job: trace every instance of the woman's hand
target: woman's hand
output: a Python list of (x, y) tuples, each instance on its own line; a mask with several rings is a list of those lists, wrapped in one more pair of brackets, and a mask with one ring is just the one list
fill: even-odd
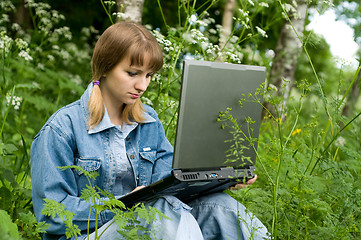
[(247, 186), (252, 184), (256, 181), (257, 177), (257, 176), (256, 174), (254, 178), (248, 180), (245, 184), (243, 183), (239, 183), (234, 186), (230, 187), (230, 190), (236, 190), (247, 187)]
[(134, 192), (140, 189), (146, 187), (143, 185), (141, 186), (139, 186), (132, 190), (130, 193)]

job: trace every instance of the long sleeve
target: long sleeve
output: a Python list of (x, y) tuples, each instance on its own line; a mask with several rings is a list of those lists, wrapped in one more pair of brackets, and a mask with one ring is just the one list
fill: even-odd
[(172, 146), (166, 137), (165, 134), (164, 128), (157, 115), (155, 115), (157, 124), (158, 132), (156, 160), (153, 169), (151, 181), (152, 183), (157, 181), (169, 175), (172, 169), (173, 153), (173, 148)]
[[(74, 142), (70, 137), (48, 123), (35, 138), (31, 150), (31, 170), (34, 211), (38, 221), (45, 221), (51, 225), (47, 232), (49, 234), (54, 234), (61, 235), (65, 234), (65, 226), (59, 217), (53, 218), (45, 216), (41, 214), (44, 202), (43, 199), (52, 199), (63, 204), (66, 210), (73, 212), (75, 215), (72, 221), (82, 230), (87, 230), (88, 218), (90, 219), (90, 228), (95, 228), (95, 212), (93, 209), (89, 218), (90, 203), (80, 198), (81, 191), (77, 185), (75, 171), (70, 169), (62, 170), (57, 167), (62, 166), (67, 166), (76, 165), (74, 160), (76, 148)], [(100, 217), (99, 222), (100, 226), (111, 218), (104, 213)]]

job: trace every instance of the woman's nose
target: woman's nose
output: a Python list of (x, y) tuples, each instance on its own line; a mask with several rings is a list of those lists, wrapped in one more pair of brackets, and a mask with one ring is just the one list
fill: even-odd
[(145, 76), (143, 76), (141, 77), (137, 80), (135, 85), (135, 89), (141, 92), (147, 91), (146, 90), (149, 84), (149, 79)]

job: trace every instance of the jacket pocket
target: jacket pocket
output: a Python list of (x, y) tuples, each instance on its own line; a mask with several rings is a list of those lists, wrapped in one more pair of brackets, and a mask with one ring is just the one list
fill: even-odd
[[(91, 172), (97, 171), (100, 168), (101, 164), (101, 159), (93, 158), (88, 158), (83, 157), (79, 158), (76, 158), (76, 165), (81, 167), (84, 171)], [(82, 175), (83, 173), (80, 171), (76, 170), (76, 171), (78, 175)]]
[(155, 163), (156, 159), (156, 151), (143, 151), (139, 152), (141, 158), (150, 162), (153, 164)]

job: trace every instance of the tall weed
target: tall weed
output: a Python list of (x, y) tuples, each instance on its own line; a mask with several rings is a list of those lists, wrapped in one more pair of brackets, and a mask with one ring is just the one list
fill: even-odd
[[(293, 97), (288, 101), (286, 108), (278, 108), (280, 97), (273, 96), (271, 87), (265, 91), (266, 100), (273, 104), (277, 112), (277, 116), (286, 116), (277, 119), (271, 115), (266, 116), (262, 123), (260, 132), (257, 165), (259, 180), (252, 188), (242, 190), (233, 194), (263, 221), (267, 225), (275, 239), (358, 239), (360, 235), (360, 212), (359, 208), (361, 201), (359, 201), (360, 183), (359, 173), (360, 169), (358, 162), (360, 158), (357, 154), (361, 148), (354, 131), (359, 131), (360, 112), (355, 112), (353, 116), (349, 118), (341, 115), (341, 106), (349, 93), (349, 89), (359, 72), (358, 68), (351, 83), (347, 83), (340, 77), (339, 82), (339, 87), (336, 91), (325, 92), (324, 83), (319, 78), (306, 49), (307, 43), (300, 38), (316, 80), (315, 87), (306, 82), (298, 84), (294, 91)], [(307, 105), (306, 114), (304, 112)]]
[(25, 4), (31, 16), (34, 29), (30, 30), (23, 30), (19, 24), (9, 21), (16, 10), (11, 0), (3, 0), (0, 4), (0, 13), (2, 17), (0, 24), (0, 120), (0, 208), (6, 211), (17, 226), (21, 237), (27, 239), (40, 239), (40, 234), (48, 227), (42, 223), (37, 224), (33, 213), (31, 197), (30, 158), (29, 149), (33, 138), (50, 115), (60, 107), (78, 98), (83, 91), (85, 80), (79, 75), (71, 73), (76, 68), (82, 74), (80, 66), (89, 65), (90, 58), (89, 47), (84, 50), (78, 50), (78, 46), (71, 42), (71, 35), (69, 29), (60, 25), (64, 17), (56, 11), (51, 9), (49, 5), (29, 0)]
[[(360, 157), (360, 107), (349, 117), (342, 116), (341, 109), (350, 93), (350, 87), (357, 77), (359, 67), (351, 81), (346, 81), (341, 74), (335, 83), (326, 83), (318, 73), (308, 51), (308, 41), (300, 38), (307, 60), (310, 64), (305, 80), (296, 84), (292, 95), (284, 109), (276, 108), (278, 116), (285, 116), (282, 120), (267, 114), (262, 121), (257, 153), (257, 168), (258, 180), (251, 187), (230, 193), (250, 209), (268, 228), (275, 239), (360, 239), (361, 220)], [(91, 47), (86, 42), (86, 36), (97, 33), (91, 26), (83, 31), (85, 38), (75, 44), (68, 28), (63, 25), (64, 17), (48, 5), (34, 0), (26, 0), (34, 29), (28, 31), (11, 22), (9, 16), (15, 8), (11, 0), (2, 0), (0, 4), (0, 51), (1, 60), (0, 71), (0, 207), (2, 216), (11, 229), (16, 223), (20, 237), (27, 239), (38, 239), (47, 226), (42, 223), (37, 224), (32, 211), (31, 194), (31, 181), (29, 175), (29, 148), (33, 137), (47, 119), (55, 110), (79, 97), (90, 78)], [(266, 31), (270, 23), (265, 26), (257, 25), (257, 13), (270, 10), (271, 0), (258, 1), (257, 7), (253, 6), (254, 1), (242, 0), (240, 8), (236, 10), (234, 27), (224, 46), (220, 46), (221, 26), (217, 25), (207, 12), (218, 2), (209, 0), (199, 7), (196, 1), (178, 1), (178, 26), (169, 26), (163, 16), (167, 31), (161, 32), (151, 26), (147, 26), (154, 34), (164, 51), (165, 66), (153, 79), (143, 101), (153, 106), (159, 114), (170, 142), (174, 142), (183, 59), (192, 58), (213, 61), (221, 60), (229, 62), (269, 66), (272, 56), (258, 50), (257, 45), (268, 37)], [(264, 98), (275, 106), (279, 106), (284, 96), (274, 96), (275, 88), (264, 89)], [(113, 12), (114, 1), (101, 1), (112, 22), (123, 15)], [(157, 2), (163, 17), (162, 1)]]

